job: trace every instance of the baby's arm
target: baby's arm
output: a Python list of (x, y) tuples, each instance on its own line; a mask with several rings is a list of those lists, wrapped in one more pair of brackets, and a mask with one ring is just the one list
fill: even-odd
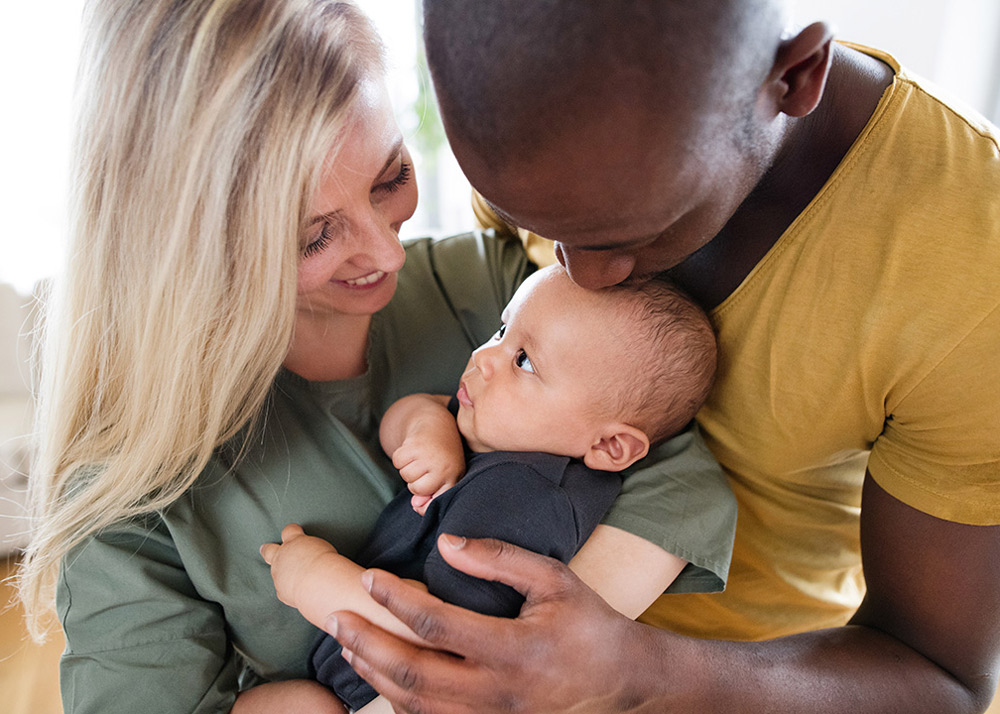
[[(270, 566), (278, 598), (285, 604), (295, 608), (310, 622), (321, 629), (325, 629), (330, 615), (337, 610), (348, 610), (358, 614), (384, 629), (416, 643), (424, 642), (387, 610), (373, 601), (360, 579), (365, 569), (338, 553), (332, 545), (320, 538), (306, 535), (300, 526), (291, 523), (281, 531), (282, 544), (268, 543), (260, 548), (261, 555)], [(411, 581), (416, 586), (425, 587), (421, 584)]]
[(579, 552), (571, 559), (570, 568), (611, 606), (628, 617), (635, 619), (656, 600), (682, 571), (687, 562), (639, 536), (609, 525), (599, 524)]
[(414, 496), (410, 503), (422, 516), (431, 500), (455, 484), (465, 472), (464, 449), (455, 419), (447, 408), (449, 397), (442, 395), (416, 394), (398, 399), (387, 411), (380, 424), (380, 440), (385, 453), (389, 455)]

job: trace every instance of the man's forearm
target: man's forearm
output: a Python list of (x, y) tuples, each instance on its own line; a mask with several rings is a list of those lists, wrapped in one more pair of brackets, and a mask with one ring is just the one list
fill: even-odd
[(640, 713), (680, 712), (769, 713), (807, 712), (811, 714), (875, 713), (898, 712), (908, 714), (970, 714), (986, 710), (996, 683), (984, 676), (980, 688), (971, 689), (920, 654), (890, 636), (865, 626), (846, 626), (761, 642), (725, 642), (692, 640), (649, 628), (622, 658), (624, 668), (643, 681), (626, 693), (636, 706), (624, 706), (618, 711)]
[[(867, 596), (849, 626), (752, 643), (697, 640), (636, 623), (620, 615), (561, 564), (499, 541), (443, 538), (440, 551), (448, 564), (473, 576), (504, 582), (526, 595), (526, 603), (516, 621), (467, 613), (425, 594), (412, 592), (391, 575), (375, 573), (371, 594), (431, 643), (432, 649), (408, 646), (353, 616), (344, 616), (337, 637), (355, 655), (351, 665), (403, 711), (439, 711), (445, 702), (455, 713), (530, 712), (574, 713), (749, 712), (972, 714), (985, 710), (994, 691), (1000, 646), (1000, 623), (995, 619), (1000, 562), (996, 529), (956, 525), (925, 515), (903, 518), (869, 492), (867, 532)], [(897, 541), (907, 538), (918, 541), (909, 551)]]

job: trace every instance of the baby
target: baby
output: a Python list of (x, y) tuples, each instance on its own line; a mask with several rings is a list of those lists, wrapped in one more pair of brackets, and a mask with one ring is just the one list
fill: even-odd
[[(410, 487), (385, 508), (357, 562), (425, 583), (430, 592), (445, 600), (489, 615), (517, 616), (524, 597), (506, 585), (474, 578), (448, 566), (436, 547), (439, 534), (497, 538), (568, 562), (585, 542), (619, 493), (622, 471), (646, 455), (650, 446), (683, 430), (706, 398), (715, 370), (715, 339), (704, 313), (674, 286), (659, 280), (589, 292), (573, 283), (560, 265), (538, 271), (521, 286), (503, 313), (501, 327), (491, 340), (473, 352), (455, 397), (415, 394), (396, 401), (384, 416), (380, 429), (381, 443)], [(279, 597), (321, 628), (333, 610), (352, 609), (390, 630), (414, 637), (405, 627), (367, 597), (360, 585), (361, 566), (337, 554), (332, 546), (292, 525), (282, 532), (282, 545), (267, 544), (260, 550), (270, 565)], [(335, 640), (327, 636), (312, 653), (317, 679), (332, 689), (355, 712), (377, 695), (346, 663)]]

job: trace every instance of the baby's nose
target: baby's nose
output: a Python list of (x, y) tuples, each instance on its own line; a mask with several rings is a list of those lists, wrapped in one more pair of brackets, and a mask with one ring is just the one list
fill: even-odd
[(493, 346), (482, 346), (473, 352), (473, 363), (484, 379), (490, 379), (494, 371), (496, 357), (497, 347)]

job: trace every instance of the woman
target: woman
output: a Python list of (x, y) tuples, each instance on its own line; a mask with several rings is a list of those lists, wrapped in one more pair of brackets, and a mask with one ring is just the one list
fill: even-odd
[[(75, 221), (71, 261), (48, 316), (40, 413), (42, 441), (31, 489), (38, 527), (22, 571), (22, 596), (36, 617), (55, 601), (67, 640), (61, 675), (65, 712), (204, 711), (248, 708), (306, 675), (306, 654), (316, 630), (278, 602), (258, 548), (294, 520), (350, 557), (401, 482), (377, 446), (377, 421), (391, 402), (410, 391), (451, 391), (471, 349), (494, 333), (501, 308), (532, 267), (519, 245), (476, 235), (401, 246), (396, 234), (417, 203), (412, 167), (382, 88), (380, 46), (367, 20), (349, 3), (324, 0), (101, 0), (90, 4), (82, 75), (85, 87), (75, 161)], [(646, 560), (640, 571), (662, 589), (685, 563), (665, 550), (693, 561), (689, 587), (713, 587), (726, 574), (732, 513), (716, 516), (713, 543), (687, 543), (664, 511), (704, 514), (704, 502), (728, 498), (714, 464), (691, 435), (664, 446), (659, 464), (635, 475), (609, 520), (657, 545), (610, 527), (594, 552), (624, 543)], [(720, 488), (674, 489), (662, 473), (678, 464)]]

